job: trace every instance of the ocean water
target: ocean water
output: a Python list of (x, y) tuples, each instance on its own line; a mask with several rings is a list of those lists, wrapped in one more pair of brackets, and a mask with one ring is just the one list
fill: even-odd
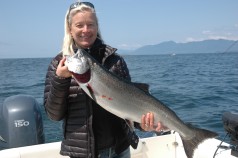
[[(225, 134), (222, 122), (222, 114), (226, 111), (238, 112), (238, 53), (223, 53), (219, 54), (196, 54), (172, 55), (128, 56), (124, 56), (128, 66), (133, 81), (147, 83), (150, 85), (150, 90), (151, 94), (160, 100), (173, 110), (184, 121), (192, 124), (196, 126), (217, 132), (221, 139)], [(32, 95), (38, 102), (41, 108), (43, 119), (46, 142), (52, 142), (62, 140), (62, 132), (61, 128), (62, 122), (56, 122), (49, 119), (46, 115), (43, 106), (43, 95), (45, 75), (51, 58), (28, 58), (26, 59), (0, 59), (0, 71), (1, 75), (0, 86), (0, 105), (8, 97), (19, 94), (23, 94)], [(154, 134), (150, 132), (139, 132), (137, 131), (140, 137), (148, 137)]]

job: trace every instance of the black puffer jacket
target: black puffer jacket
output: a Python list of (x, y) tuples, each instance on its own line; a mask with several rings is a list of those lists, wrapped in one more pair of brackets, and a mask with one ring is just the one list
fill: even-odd
[[(95, 103), (84, 93), (73, 78), (61, 79), (57, 77), (55, 72), (59, 62), (62, 58), (62, 54), (60, 52), (51, 62), (49, 66), (45, 81), (44, 100), (44, 105), (48, 116), (53, 120), (59, 121), (63, 119), (64, 121), (63, 128), (64, 126), (64, 138), (62, 142), (60, 154), (75, 157), (96, 157), (97, 152), (97, 148), (95, 144), (95, 139), (93, 127), (93, 118), (94, 116), (93, 107)], [(89, 50), (91, 55), (100, 62), (108, 69), (119, 76), (130, 80), (129, 72), (127, 66), (122, 57), (121, 57), (115, 53), (116, 49), (98, 42), (99, 43)], [(110, 114), (110, 118), (107, 119), (113, 120), (116, 125), (117, 129), (115, 135), (115, 149), (117, 153), (119, 153), (126, 149), (129, 145), (127, 134), (128, 128), (125, 123), (125, 121), (114, 115)]]

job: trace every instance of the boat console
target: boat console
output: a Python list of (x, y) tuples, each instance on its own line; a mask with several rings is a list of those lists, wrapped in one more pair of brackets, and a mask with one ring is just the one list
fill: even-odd
[(234, 157), (238, 157), (238, 113), (230, 112), (225, 112), (222, 117), (224, 128), (228, 133), (230, 137), (230, 143), (232, 146), (231, 155), (236, 156)]

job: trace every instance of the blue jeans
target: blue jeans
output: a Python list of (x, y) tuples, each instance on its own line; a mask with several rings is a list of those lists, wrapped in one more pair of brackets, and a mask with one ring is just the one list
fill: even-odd
[(103, 150), (99, 151), (99, 155), (98, 158), (130, 158), (130, 147), (129, 147), (126, 149), (118, 155), (117, 153), (116, 155), (114, 148), (110, 148)]

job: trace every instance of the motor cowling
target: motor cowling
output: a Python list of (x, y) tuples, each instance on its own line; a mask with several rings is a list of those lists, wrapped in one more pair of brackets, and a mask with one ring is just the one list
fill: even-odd
[(32, 145), (40, 144), (45, 143), (42, 117), (39, 105), (38, 103), (32, 96), (28, 95), (15, 95), (9, 97), (4, 100), (3, 104), (0, 105), (0, 150), (17, 147)]

